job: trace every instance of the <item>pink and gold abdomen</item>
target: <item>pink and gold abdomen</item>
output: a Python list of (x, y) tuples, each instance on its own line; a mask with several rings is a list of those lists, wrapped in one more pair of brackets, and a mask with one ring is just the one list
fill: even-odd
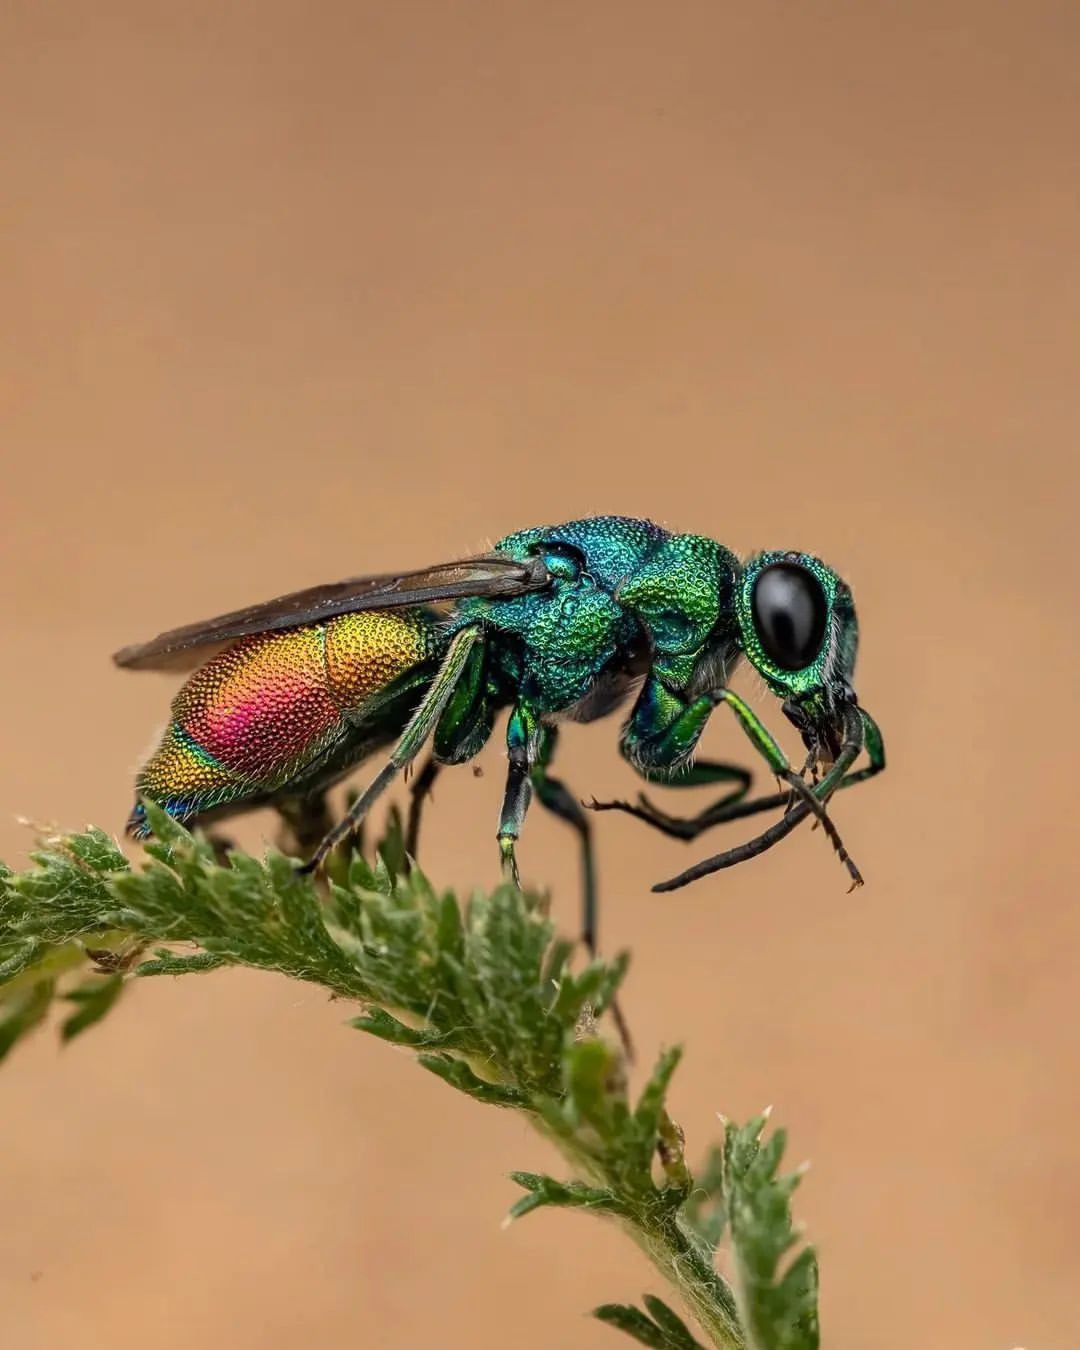
[[(160, 746), (138, 775), (137, 790), (181, 818), (283, 788), (341, 743), (364, 710), (364, 705), (437, 651), (436, 627), (426, 614), (411, 611), (376, 611), (340, 616), (318, 625), (242, 638), (192, 674), (174, 699), (171, 720)], [(138, 807), (128, 825), (134, 833), (145, 833)]]

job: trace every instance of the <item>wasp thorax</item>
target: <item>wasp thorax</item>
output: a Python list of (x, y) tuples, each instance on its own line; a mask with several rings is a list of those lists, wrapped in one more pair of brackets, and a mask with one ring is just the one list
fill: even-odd
[(811, 570), (797, 563), (777, 562), (763, 568), (754, 582), (751, 600), (753, 621), (762, 649), (770, 661), (780, 669), (793, 671), (805, 669), (817, 658), (824, 640), (828, 616), (828, 602), (821, 582)]

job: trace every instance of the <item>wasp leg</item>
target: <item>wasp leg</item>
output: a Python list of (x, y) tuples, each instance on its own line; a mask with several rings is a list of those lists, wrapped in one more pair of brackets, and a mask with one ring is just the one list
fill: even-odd
[[(547, 771), (555, 746), (556, 731), (546, 727), (540, 759), (531, 771), (532, 785), (541, 804), (553, 814), (567, 823), (579, 835), (582, 881), (581, 940), (590, 958), (598, 956), (598, 903), (591, 823), (581, 804), (560, 780), (549, 775)], [(634, 1050), (628, 1024), (617, 1001), (612, 1001), (611, 1012), (628, 1061), (633, 1062)]]
[(621, 801), (600, 802), (592, 800), (585, 804), (590, 810), (601, 811), (617, 810), (640, 820), (670, 837), (689, 842), (715, 826), (791, 805), (798, 800), (789, 792), (778, 792), (747, 800), (741, 798), (733, 799), (731, 794), (710, 805), (696, 816), (683, 818), (668, 815), (658, 810), (643, 795), (637, 804)]
[(419, 830), (425, 801), (430, 796), (432, 787), (443, 767), (463, 763), (478, 754), (490, 736), (494, 721), (495, 708), (485, 683), (485, 650), (483, 644), (476, 644), (464, 662), (461, 674), (446, 707), (438, 719), (433, 736), (432, 753), (412, 784), (405, 836), (405, 850), (415, 862), (417, 855)]
[(557, 736), (556, 728), (544, 727), (542, 733), (540, 753), (531, 770), (531, 783), (538, 799), (545, 808), (571, 826), (578, 835), (581, 851), (582, 901), (581, 939), (591, 957), (597, 955), (597, 901), (596, 876), (592, 840), (591, 824), (581, 804), (569, 791), (562, 781), (549, 775), (548, 768), (554, 752)]
[[(730, 690), (718, 689), (688, 701), (684, 695), (666, 685), (654, 671), (643, 686), (622, 737), (621, 752), (637, 770), (647, 776), (675, 776), (688, 761), (712, 712), (721, 702), (730, 706), (749, 738), (774, 773), (808, 809), (797, 820), (812, 812), (819, 820), (856, 886), (862, 880), (824, 806), (831, 791), (822, 793), (820, 784), (812, 789), (790, 765), (783, 750), (746, 703)], [(746, 803), (744, 815), (768, 808)], [(789, 794), (783, 794), (780, 804), (789, 805)], [(731, 803), (732, 810), (742, 803)]]
[[(641, 820), (671, 837), (690, 840), (712, 827), (763, 812), (784, 808), (789, 814), (798, 807), (800, 799), (790, 792), (779, 792), (748, 800), (742, 799), (741, 794), (724, 798), (703, 810), (697, 817), (681, 819), (658, 811), (643, 797), (639, 806), (624, 802), (591, 802), (587, 804), (592, 811), (620, 810)], [(872, 762), (863, 768), (845, 774), (832, 790), (834, 793), (867, 780), (883, 770), (885, 766), (884, 752), (879, 732), (869, 715), (863, 711), (862, 715), (866, 729), (866, 747)], [(804, 811), (797, 819), (804, 820), (808, 812)]]
[[(228, 865), (230, 853), (236, 849), (236, 842), (230, 837), (209, 829), (206, 833), (206, 840), (213, 852), (215, 860), (220, 867)], [(189, 828), (195, 828), (197, 821), (189, 821), (184, 824)]]
[(540, 730), (537, 718), (529, 706), (522, 703), (515, 706), (510, 716), (507, 728), (508, 771), (497, 838), (504, 878), (519, 886), (520, 880), (516, 856), (516, 845), (532, 796), (531, 773), (537, 758)]
[(326, 794), (323, 790), (304, 796), (292, 796), (279, 799), (274, 805), (281, 822), (278, 837), (278, 847), (285, 852), (294, 852), (303, 859), (309, 855), (333, 825)]
[[(757, 716), (741, 698), (730, 689), (717, 690), (716, 698), (729, 706), (751, 741), (763, 756), (776, 776), (788, 784), (793, 798), (801, 798), (810, 813), (814, 814), (852, 880), (852, 889), (862, 885), (863, 878), (847, 851), (836, 827), (827, 813), (825, 804), (833, 789), (823, 791), (824, 781), (812, 787), (791, 766), (785, 752)], [(793, 815), (795, 807), (791, 807), (786, 814)], [(861, 748), (861, 725), (860, 721), (860, 744)]]
[[(871, 717), (853, 706), (849, 711), (843, 744), (835, 762), (822, 780), (810, 791), (820, 805), (836, 791), (867, 779), (882, 771), (885, 766), (884, 749), (880, 733)], [(664, 892), (676, 889), (713, 872), (730, 867), (764, 852), (792, 831), (803, 820), (815, 812), (810, 802), (803, 798), (778, 821), (753, 839), (693, 866), (677, 876), (653, 887), (654, 891)], [(865, 746), (871, 763), (861, 770), (849, 772), (852, 764)]]
[(355, 830), (375, 801), (403, 768), (415, 758), (433, 731), (457, 684), (473, 647), (481, 638), (478, 627), (461, 628), (452, 640), (441, 665), (393, 750), (387, 762), (337, 825), (325, 835), (308, 861), (299, 870), (306, 874), (314, 872), (332, 849), (344, 838)]
[(600, 802), (593, 799), (585, 805), (595, 811), (618, 810), (631, 815), (672, 837), (690, 841), (721, 820), (731, 818), (724, 813), (745, 798), (752, 782), (752, 774), (742, 767), (725, 763), (699, 760), (674, 776), (661, 778), (662, 786), (677, 788), (702, 786), (722, 782), (733, 783), (732, 788), (720, 798), (704, 808), (694, 816), (680, 817), (664, 812), (646, 794), (639, 794), (636, 804), (620, 800)]
[(784, 793), (748, 801), (743, 800), (752, 780), (749, 771), (733, 765), (700, 761), (686, 768), (707, 722), (721, 698), (708, 694), (689, 700), (654, 673), (645, 681), (620, 741), (620, 752), (635, 770), (648, 780), (656, 780), (672, 786), (694, 786), (710, 782), (732, 781), (733, 789), (692, 818), (668, 816), (643, 796), (636, 805), (625, 802), (589, 802), (590, 810), (622, 810), (673, 837), (688, 840), (716, 824), (787, 804), (790, 794)]
[(431, 794), (431, 789), (442, 767), (433, 757), (429, 758), (415, 778), (410, 789), (410, 800), (405, 835), (405, 850), (407, 855), (415, 861), (417, 856), (419, 829), (425, 802)]

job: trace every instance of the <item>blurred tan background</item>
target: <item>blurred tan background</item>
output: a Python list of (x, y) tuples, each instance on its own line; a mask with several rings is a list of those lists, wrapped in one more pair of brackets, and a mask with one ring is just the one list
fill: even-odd
[[(835, 810), (870, 884), (852, 897), (821, 839), (804, 831), (765, 859), (666, 898), (647, 889), (715, 845), (680, 846), (613, 816), (599, 822), (606, 947), (635, 949), (627, 1005), (645, 1056), (675, 1039), (688, 1046), (674, 1107), (697, 1149), (716, 1131), (715, 1111), (743, 1118), (769, 1101), (812, 1170), (797, 1204), (822, 1257), (825, 1346), (1066, 1349), (1080, 1336), (1075, 729), (1080, 296), (1080, 12), (1074, 3), (740, 4), (15, 3), (0, 16), (3, 665), (0, 857), (24, 860), (34, 821), (121, 828), (135, 764), (165, 717), (174, 682), (114, 671), (110, 651), (172, 625), (324, 579), (454, 557), (516, 527), (603, 511), (643, 514), (737, 547), (811, 547), (853, 581), (864, 631), (858, 690), (886, 732), (890, 772)], [(65, 1347), (604, 1347), (616, 1336), (584, 1316), (592, 1305), (659, 1286), (618, 1234), (575, 1215), (541, 1214), (504, 1233), (510, 1168), (558, 1166), (520, 1122), (460, 1100), (400, 1055), (343, 1028), (346, 1009), (297, 984), (231, 973), (143, 987), (112, 1020), (64, 1053), (43, 1033), (0, 1072), (0, 1344), (7, 1350)], [(424, 861), (442, 883), (492, 882), (501, 775), (496, 737), (479, 780), (462, 770), (440, 784)], [(521, 851), (527, 879), (552, 885), (561, 923), (575, 923), (575, 854), (558, 824), (534, 811)], [(565, 736), (563, 774), (580, 794), (629, 791), (609, 721)], [(718, 718), (707, 749), (745, 755), (738, 729)], [(238, 832), (253, 847), (272, 829), (264, 815)]]

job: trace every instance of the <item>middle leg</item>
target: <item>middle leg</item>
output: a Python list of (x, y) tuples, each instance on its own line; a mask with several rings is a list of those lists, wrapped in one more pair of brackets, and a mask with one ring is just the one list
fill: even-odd
[(419, 833), (424, 804), (430, 795), (434, 783), (441, 769), (440, 763), (432, 756), (425, 763), (410, 785), (410, 796), (404, 842), (406, 854), (415, 862), (417, 855)]
[[(589, 800), (588, 808), (595, 811), (617, 810), (632, 815), (671, 837), (689, 841), (721, 821), (753, 813), (766, 807), (744, 801), (752, 783), (752, 772), (739, 766), (722, 762), (698, 760), (688, 768), (670, 776), (650, 775), (650, 779), (666, 787), (678, 788), (703, 786), (725, 782), (731, 784), (727, 792), (694, 815), (683, 817), (663, 811), (644, 793), (639, 794), (636, 803), (620, 800), (605, 801)], [(767, 799), (770, 805), (777, 801), (782, 804), (788, 794), (783, 794), (776, 798)]]
[[(844, 787), (864, 780), (884, 768), (884, 749), (878, 729), (872, 719), (852, 704), (846, 711), (844, 736), (840, 751), (828, 772), (812, 789), (813, 798), (818, 804), (827, 802), (832, 793)], [(697, 864), (667, 881), (653, 886), (654, 891), (670, 891), (711, 873), (737, 864), (767, 850), (792, 831), (799, 822), (816, 812), (812, 801), (804, 798), (793, 804), (778, 821), (753, 839)], [(827, 817), (819, 817), (853, 878), (851, 890), (863, 881)], [(866, 769), (850, 772), (852, 764), (864, 747), (868, 750), (871, 762)]]

